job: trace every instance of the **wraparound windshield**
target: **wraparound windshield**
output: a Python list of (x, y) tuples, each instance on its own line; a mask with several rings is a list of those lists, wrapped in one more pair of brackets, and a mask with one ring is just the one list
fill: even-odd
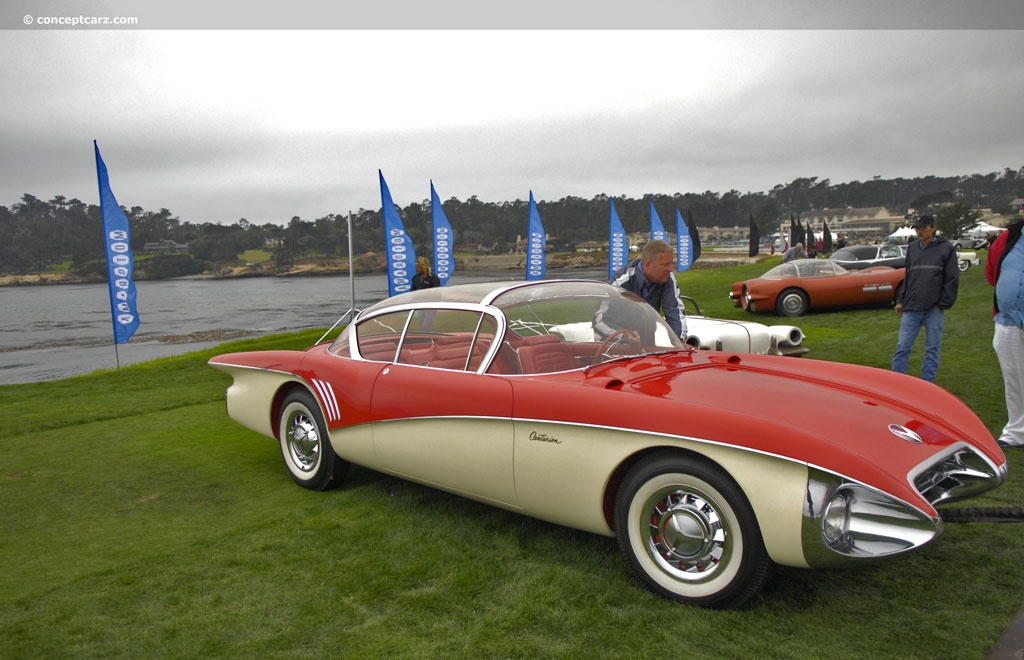
[[(601, 282), (562, 280), (486, 287), (471, 285), (446, 287), (428, 297), (407, 293), (376, 304), (334, 342), (330, 351), (339, 356), (424, 367), (515, 375), (559, 372), (590, 366), (607, 360), (687, 348), (658, 313), (642, 299), (622, 289)], [(503, 332), (494, 315), (502, 314), (506, 322)], [(479, 296), (477, 304), (470, 301), (473, 295)], [(354, 341), (358, 352), (350, 350)]]
[(508, 326), (506, 342), (516, 350), (521, 373), (544, 373), (588, 366), (612, 359), (686, 348), (657, 311), (639, 297), (620, 288), (597, 282), (551, 282), (511, 290), (498, 295), (491, 303), (504, 313)]
[(849, 272), (838, 264), (829, 260), (819, 259), (805, 259), (781, 264), (773, 268), (760, 277), (764, 279), (780, 279), (792, 277), (808, 278), (813, 277), (834, 276)]

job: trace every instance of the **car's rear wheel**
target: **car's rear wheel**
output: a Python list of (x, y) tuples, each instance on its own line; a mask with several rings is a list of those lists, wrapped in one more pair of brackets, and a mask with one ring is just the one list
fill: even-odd
[(776, 310), (779, 315), (790, 317), (800, 316), (806, 313), (809, 308), (809, 300), (807, 294), (802, 290), (795, 288), (789, 288), (780, 293), (777, 299), (776, 306)]
[(628, 472), (616, 497), (615, 520), (618, 543), (631, 570), (651, 590), (676, 601), (712, 608), (738, 607), (759, 591), (768, 577), (771, 565), (753, 510), (740, 488), (720, 467), (704, 459), (675, 452), (663, 452), (643, 458)]
[(965, 259), (960, 259), (958, 263), (958, 267), (961, 272), (969, 270), (971, 264), (969, 260)]
[(349, 463), (338, 457), (331, 446), (326, 425), (319, 407), (309, 391), (297, 390), (288, 394), (283, 401), (279, 421), (279, 436), (281, 450), (285, 465), (294, 481), (300, 486), (313, 490), (327, 490), (337, 485), (344, 477), (349, 467)]

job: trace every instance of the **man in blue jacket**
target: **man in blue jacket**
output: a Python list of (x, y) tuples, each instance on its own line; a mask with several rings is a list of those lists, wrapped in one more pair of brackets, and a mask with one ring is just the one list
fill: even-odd
[(940, 362), (940, 350), (945, 310), (951, 308), (957, 298), (959, 274), (955, 248), (945, 237), (937, 234), (932, 215), (921, 215), (913, 222), (919, 240), (908, 245), (905, 264), (906, 274), (904, 281), (895, 298), (895, 311), (901, 317), (896, 351), (892, 359), (892, 371), (907, 373), (909, 354), (921, 328), (925, 328), (925, 352), (921, 373), (921, 379), (933, 382)]
[[(685, 342), (687, 335), (685, 312), (677, 283), (673, 275), (675, 262), (673, 249), (667, 242), (660, 240), (650, 240), (642, 250), (640, 259), (632, 261), (618, 270), (608, 282), (631, 292), (641, 297), (664, 316), (672, 330)], [(614, 324), (606, 322), (604, 315), (608, 310), (603, 307), (598, 310), (594, 325), (598, 336), (607, 336), (614, 328)]]

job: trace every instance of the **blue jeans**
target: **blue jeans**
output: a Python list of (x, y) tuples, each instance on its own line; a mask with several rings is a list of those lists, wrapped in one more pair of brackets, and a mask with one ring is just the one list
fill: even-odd
[(940, 361), (940, 349), (944, 318), (944, 310), (934, 309), (924, 311), (902, 311), (896, 351), (892, 359), (892, 370), (901, 373), (907, 373), (909, 356), (921, 328), (925, 328), (925, 351), (920, 378), (933, 383)]

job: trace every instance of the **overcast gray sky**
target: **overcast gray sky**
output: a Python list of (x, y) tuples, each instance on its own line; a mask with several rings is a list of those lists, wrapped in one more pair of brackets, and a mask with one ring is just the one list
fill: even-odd
[[(762, 2), (754, 14), (699, 14), (691, 21), (656, 0), (635, 3), (628, 18), (598, 11), (597, 15), (531, 13), (520, 21), (479, 17), (423, 20), (428, 29), (379, 29), (410, 26), (401, 2), (384, 3), (374, 15), (319, 14), (302, 0), (287, 20), (254, 13), (196, 17), (197, 2), (175, 3), (176, 16), (147, 15), (132, 2), (99, 3), (86, 11), (69, 2), (15, 2), (0, 15), (0, 84), (5, 100), (0, 106), (0, 205), (13, 205), (27, 193), (46, 200), (58, 195), (98, 203), (92, 140), (97, 140), (119, 203), (155, 211), (165, 208), (189, 222), (277, 222), (381, 207), (377, 170), (382, 170), (397, 205), (427, 200), (432, 179), (440, 196), (491, 202), (579, 197), (765, 190), (810, 175), (836, 183), (881, 178), (986, 173), (1024, 167), (1024, 30), (986, 27), (1024, 27), (1019, 2), (930, 3), (953, 8), (927, 15), (886, 13), (887, 3), (865, 2), (866, 17), (799, 14), (824, 3)], [(138, 16), (138, 27), (99, 30), (80, 27), (45, 29), (44, 18), (83, 15)], [(750, 27), (760, 16), (771, 29), (737, 30), (729, 26)], [(636, 10), (660, 5), (667, 19)], [(596, 0), (578, 6), (609, 10), (609, 4)], [(529, 0), (527, 11), (545, 6)]]

